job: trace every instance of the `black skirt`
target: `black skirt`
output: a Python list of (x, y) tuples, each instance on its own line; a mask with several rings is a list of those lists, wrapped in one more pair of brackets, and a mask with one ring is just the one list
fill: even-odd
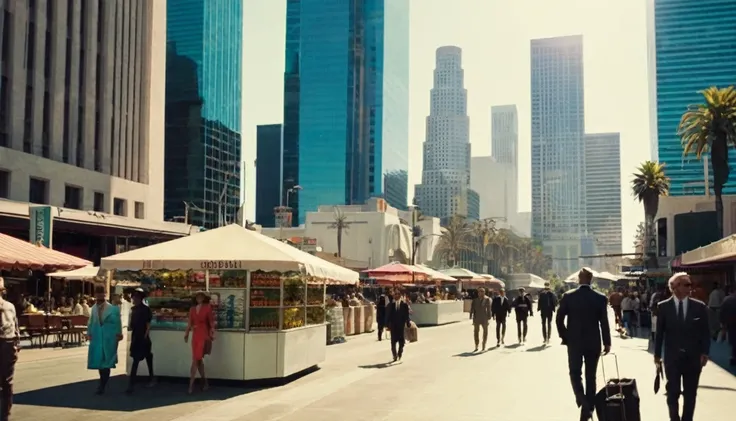
[(133, 336), (131, 341), (130, 350), (130, 356), (135, 359), (141, 360), (146, 358), (151, 352), (152, 344), (150, 338), (142, 336)]

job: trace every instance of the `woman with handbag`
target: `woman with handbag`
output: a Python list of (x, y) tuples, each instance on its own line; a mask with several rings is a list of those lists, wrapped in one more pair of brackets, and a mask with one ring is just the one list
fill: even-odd
[(196, 375), (198, 371), (202, 380), (202, 390), (207, 390), (208, 387), (203, 360), (204, 356), (210, 354), (214, 337), (214, 315), (211, 307), (209, 303), (209, 299), (204, 291), (198, 291), (195, 295), (195, 301), (194, 306), (190, 309), (187, 328), (186, 327), (184, 340), (188, 343), (189, 337), (189, 333), (193, 331), (191, 344), (192, 350), (192, 361), (190, 371), (190, 377), (188, 393), (192, 394)]

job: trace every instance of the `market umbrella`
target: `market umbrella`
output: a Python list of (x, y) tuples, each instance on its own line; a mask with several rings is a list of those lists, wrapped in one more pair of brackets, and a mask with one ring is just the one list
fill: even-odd
[(68, 270), (79, 268), (92, 265), (92, 262), (58, 251), (34, 244), (0, 233), (0, 269), (7, 270), (41, 270), (47, 272), (51, 271)]
[(55, 272), (47, 274), (47, 276), (55, 278), (62, 278), (68, 280), (93, 280), (99, 276), (100, 267), (94, 266), (86, 266), (75, 270)]
[(398, 262), (394, 262), (372, 269), (361, 271), (369, 278), (374, 278), (379, 281), (407, 283), (410, 282), (425, 281), (429, 279), (429, 275), (424, 271), (419, 268), (412, 265), (403, 264)]
[(444, 281), (457, 281), (457, 279), (453, 277), (436, 270), (424, 265), (416, 264), (415, 267), (424, 272), (428, 275), (431, 280)]

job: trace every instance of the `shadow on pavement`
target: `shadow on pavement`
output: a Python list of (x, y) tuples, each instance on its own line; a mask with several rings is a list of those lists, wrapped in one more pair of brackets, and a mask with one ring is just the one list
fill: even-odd
[[(391, 362), (384, 362), (386, 363), (381, 363), (368, 365), (364, 365), (358, 366), (359, 368), (366, 369), (381, 369), (389, 367), (395, 364)], [(401, 363), (399, 362), (397, 360), (396, 364)]]
[(699, 385), (698, 388), (701, 389), (714, 390), (727, 391), (736, 392), (736, 388), (724, 387), (717, 386), (703, 385)]
[(506, 345), (505, 348), (510, 349), (515, 349), (520, 347), (523, 345), (516, 343), (518, 344)]
[(146, 388), (144, 384), (137, 385), (134, 393), (129, 396), (123, 393), (127, 387), (127, 376), (119, 375), (110, 379), (105, 395), (99, 396), (95, 395), (98, 380), (92, 380), (49, 387), (21, 393), (14, 396), (14, 403), (19, 405), (40, 406), (50, 407), (129, 412), (176, 405), (189, 402), (206, 401), (220, 401), (255, 391), (256, 389), (249, 389), (230, 387), (210, 381), (210, 390), (196, 392), (188, 396), (186, 383), (159, 383), (153, 388)]
[(545, 350), (548, 347), (545, 345), (541, 345), (536, 347), (527, 349), (526, 352), (537, 352)]

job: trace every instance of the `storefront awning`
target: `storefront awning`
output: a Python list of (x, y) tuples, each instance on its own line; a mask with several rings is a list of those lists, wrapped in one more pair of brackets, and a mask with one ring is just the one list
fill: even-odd
[(682, 254), (681, 261), (683, 266), (699, 265), (708, 263), (712, 263), (728, 261), (736, 261), (736, 233), (727, 237), (697, 249)]

